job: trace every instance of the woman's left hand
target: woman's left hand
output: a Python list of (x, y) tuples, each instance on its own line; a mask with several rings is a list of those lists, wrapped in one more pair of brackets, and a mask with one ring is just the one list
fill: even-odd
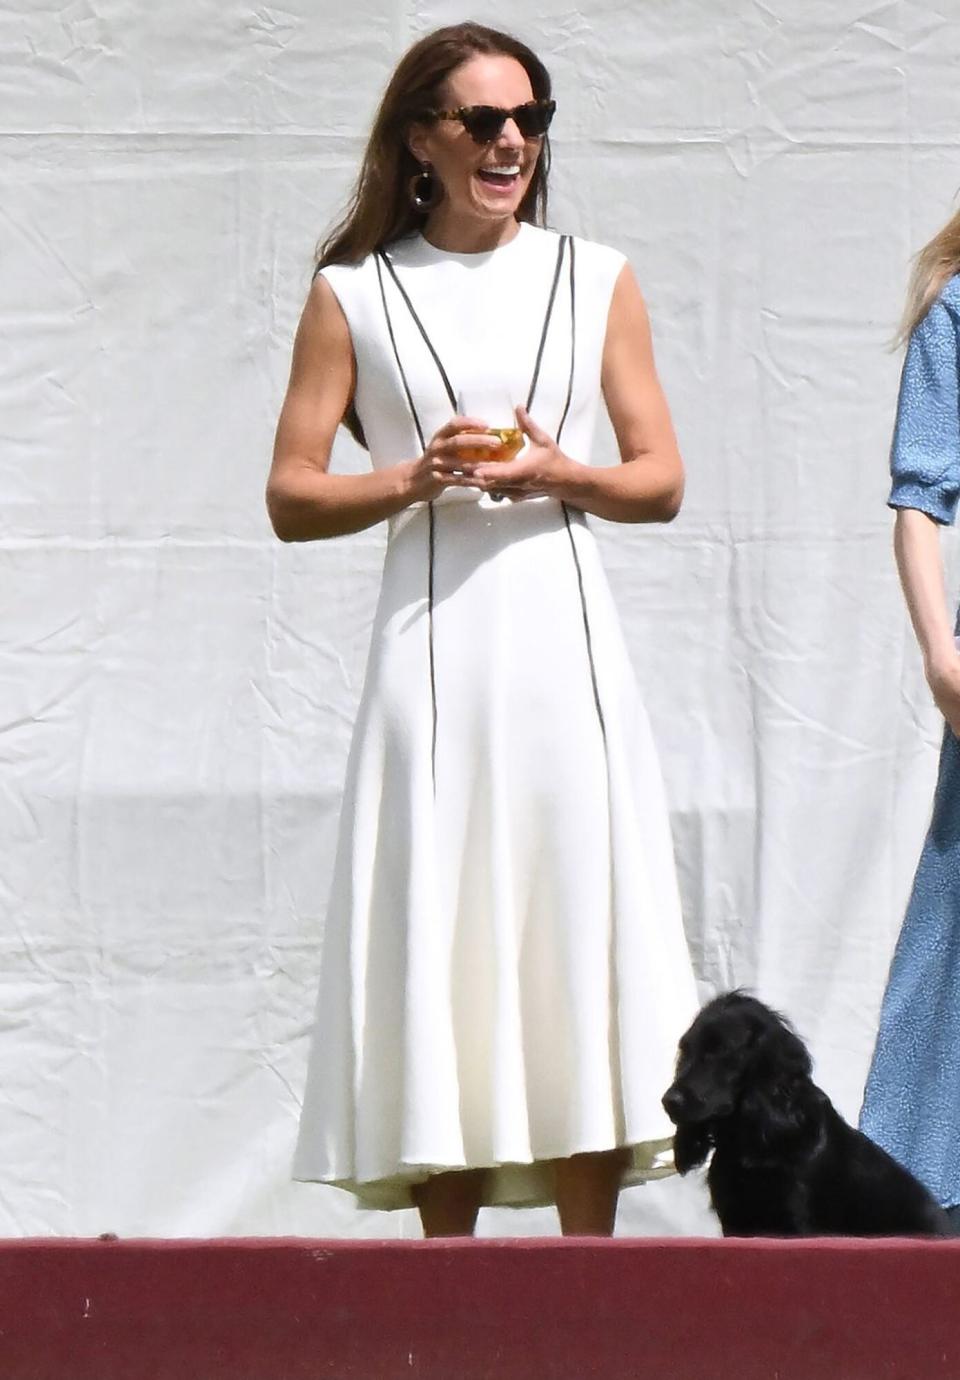
[(470, 481), (486, 491), (516, 499), (549, 496), (569, 479), (576, 463), (564, 454), (553, 439), (537, 425), (523, 407), (516, 407), (517, 420), (527, 439), (527, 445), (516, 459), (504, 462), (480, 463), (474, 470)]

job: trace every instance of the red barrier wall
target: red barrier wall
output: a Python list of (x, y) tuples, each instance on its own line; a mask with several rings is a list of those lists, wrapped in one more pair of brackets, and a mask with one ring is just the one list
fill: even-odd
[(393, 1242), (258, 1239), (194, 1242), (14, 1241), (0, 1244), (0, 1377), (7, 1380), (346, 1380), (692, 1380), (960, 1380), (960, 1242), (852, 1241), (749, 1242), (688, 1240)]

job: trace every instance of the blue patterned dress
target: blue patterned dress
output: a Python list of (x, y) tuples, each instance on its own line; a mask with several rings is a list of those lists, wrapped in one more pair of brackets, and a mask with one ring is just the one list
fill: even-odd
[[(960, 740), (945, 727), (932, 817), (889, 976), (860, 1122), (862, 1129), (926, 1184), (944, 1206), (960, 1205)], [(902, 375), (891, 459), (893, 479), (890, 506), (922, 510), (941, 524), (953, 523), (960, 494), (960, 391), (958, 387), (958, 353), (960, 349), (960, 275), (951, 279), (911, 337)]]

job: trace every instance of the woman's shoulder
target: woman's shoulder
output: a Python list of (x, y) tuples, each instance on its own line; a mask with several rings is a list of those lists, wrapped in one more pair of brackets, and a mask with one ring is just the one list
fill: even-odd
[(960, 273), (956, 273), (945, 282), (933, 304), (942, 307), (953, 318), (955, 323), (960, 322)]
[[(573, 244), (575, 271), (578, 280), (599, 291), (611, 292), (622, 269), (628, 261), (623, 253), (609, 245), (570, 233), (569, 237)], [(530, 226), (530, 237), (539, 241), (547, 252), (556, 253), (563, 231), (549, 230)]]
[(360, 281), (370, 269), (374, 258), (372, 254), (351, 262), (336, 262), (322, 265), (317, 267), (314, 276), (322, 276), (334, 287), (341, 285), (348, 286), (352, 283)]
[(325, 264), (317, 268), (314, 275), (314, 281), (323, 280), (332, 291), (349, 321), (354, 322), (359, 320), (361, 315), (369, 311), (368, 303), (375, 298), (379, 300), (374, 254), (370, 254), (357, 261)]
[(311, 292), (316, 292), (321, 282), (336, 301), (347, 322), (355, 346), (368, 330), (379, 300), (379, 292), (373, 256), (369, 255), (355, 262), (341, 262), (325, 264), (315, 270)]
[(960, 273), (956, 273), (946, 280), (937, 293), (927, 310), (914, 327), (912, 334), (930, 335), (947, 333), (960, 327)]
[(956, 376), (958, 355), (960, 351), (960, 274), (954, 274), (942, 285), (928, 307), (910, 329), (905, 358), (903, 375), (907, 393), (915, 377)]
[(570, 232), (543, 228), (530, 225), (528, 231), (532, 237), (539, 237), (544, 244), (551, 243), (555, 246), (564, 234), (574, 242), (576, 255), (580, 257), (586, 257), (593, 261), (622, 264), (627, 261), (625, 255), (611, 246)]

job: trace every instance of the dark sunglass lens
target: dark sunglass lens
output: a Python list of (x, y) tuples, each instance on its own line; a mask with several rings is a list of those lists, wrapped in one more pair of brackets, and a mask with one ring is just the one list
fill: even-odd
[(517, 108), (514, 114), (518, 129), (524, 138), (533, 138), (543, 136), (549, 127), (555, 107), (552, 101), (545, 103), (533, 103)]
[(463, 122), (468, 132), (475, 141), (483, 143), (490, 142), (498, 136), (505, 122), (505, 112), (490, 106), (476, 106), (463, 110), (462, 115)]

